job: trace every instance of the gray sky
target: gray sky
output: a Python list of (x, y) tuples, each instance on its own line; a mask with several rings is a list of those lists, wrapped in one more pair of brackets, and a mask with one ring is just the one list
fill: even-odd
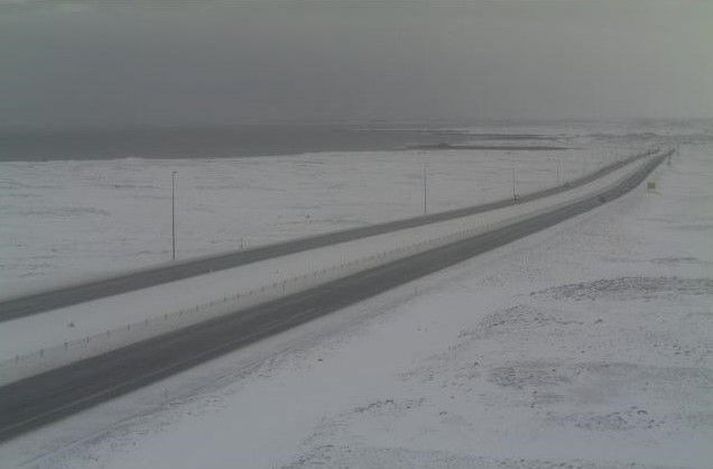
[(88, 1), (0, 0), (0, 126), (56, 126), (170, 124), (223, 124), (283, 119), (294, 121), (352, 120), (493, 119), (546, 118), (713, 117), (713, 1), (614, 0), (422, 1), (390, 0), (266, 0), (238, 1), (102, 0)]

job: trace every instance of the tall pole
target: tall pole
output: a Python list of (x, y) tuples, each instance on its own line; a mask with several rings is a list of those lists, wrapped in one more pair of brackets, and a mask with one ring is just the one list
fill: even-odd
[(175, 219), (175, 184), (177, 171), (172, 171), (172, 181), (171, 202), (172, 224), (172, 260), (176, 260), (176, 242)]
[(513, 201), (517, 203), (518, 198), (516, 186), (516, 170), (514, 166), (512, 169), (512, 185)]
[(427, 214), (427, 179), (426, 166), (424, 163), (423, 168), (423, 205), (424, 215)]

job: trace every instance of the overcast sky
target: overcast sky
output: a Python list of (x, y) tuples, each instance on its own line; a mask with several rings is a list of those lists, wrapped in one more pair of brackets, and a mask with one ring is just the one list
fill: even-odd
[(468, 119), (682, 117), (713, 117), (713, 1), (612, 0), (422, 1), (390, 0), (268, 0), (236, 1), (104, 0), (86, 1), (0, 0), (0, 126), (39, 126), (224, 124), (285, 119), (290, 121)]

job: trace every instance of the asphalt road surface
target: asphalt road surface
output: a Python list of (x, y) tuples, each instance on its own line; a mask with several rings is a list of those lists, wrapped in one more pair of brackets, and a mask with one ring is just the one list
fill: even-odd
[(469, 258), (546, 228), (566, 219), (594, 208), (633, 189), (670, 154), (663, 154), (655, 158), (616, 187), (581, 201), (529, 218), (492, 232), (461, 241), (325, 284), (291, 296), (155, 338), (35, 376), (0, 388), (0, 441), (9, 439), (35, 428), (154, 382), (170, 375), (274, 334), (335, 311), (400, 285), (450, 266)]
[[(239, 266), (267, 259), (347, 241), (389, 232), (457, 218), (508, 206), (515, 203), (511, 198), (500, 201), (422, 216), (356, 228), (274, 244), (248, 250), (225, 253), (220, 255), (175, 263), (87, 283), (38, 293), (16, 298), (0, 301), (0, 322), (127, 292)], [(648, 156), (648, 152), (618, 162), (564, 185), (521, 196), (520, 203), (552, 195), (588, 183), (621, 167), (637, 159)]]

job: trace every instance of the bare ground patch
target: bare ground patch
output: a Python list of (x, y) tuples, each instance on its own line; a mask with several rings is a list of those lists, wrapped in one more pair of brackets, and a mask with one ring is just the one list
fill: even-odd
[(623, 431), (637, 429), (652, 429), (660, 427), (665, 423), (665, 419), (656, 417), (650, 414), (648, 410), (634, 406), (623, 410), (605, 413), (588, 412), (586, 413), (577, 413), (561, 416), (553, 416), (552, 418), (555, 422), (566, 425), (570, 425), (583, 430), (600, 431)]
[(541, 459), (519, 458), (496, 458), (426, 449), (386, 448), (339, 445), (325, 445), (316, 448), (311, 452), (300, 457), (294, 462), (284, 467), (286, 469), (329, 468), (375, 468), (408, 469), (414, 468), (485, 469), (641, 469), (682, 469), (684, 466), (668, 466), (631, 463), (622, 463), (602, 461), (590, 461), (579, 459)]
[(559, 315), (541, 310), (529, 305), (520, 304), (506, 309), (498, 310), (479, 321), (473, 329), (461, 332), (460, 337), (479, 338), (486, 338), (495, 335), (504, 334), (516, 331), (520, 332), (547, 326), (552, 326), (583, 325), (582, 321), (563, 319)]
[(565, 364), (541, 361), (510, 362), (506, 365), (491, 368), (488, 372), (488, 381), (500, 387), (521, 391), (554, 392), (567, 396), (575, 402), (581, 399), (583, 403), (607, 402), (611, 397), (630, 397), (635, 400), (640, 395), (667, 400), (674, 396), (692, 405), (713, 406), (713, 370), (707, 368), (641, 365), (629, 363), (586, 362), (571, 364)]
[(622, 300), (655, 298), (665, 295), (713, 295), (713, 279), (701, 278), (655, 277), (621, 277), (612, 279), (603, 279), (591, 282), (576, 283), (563, 285), (531, 293), (531, 296), (544, 296), (559, 300), (572, 300), (579, 301), (584, 300), (609, 299)]

